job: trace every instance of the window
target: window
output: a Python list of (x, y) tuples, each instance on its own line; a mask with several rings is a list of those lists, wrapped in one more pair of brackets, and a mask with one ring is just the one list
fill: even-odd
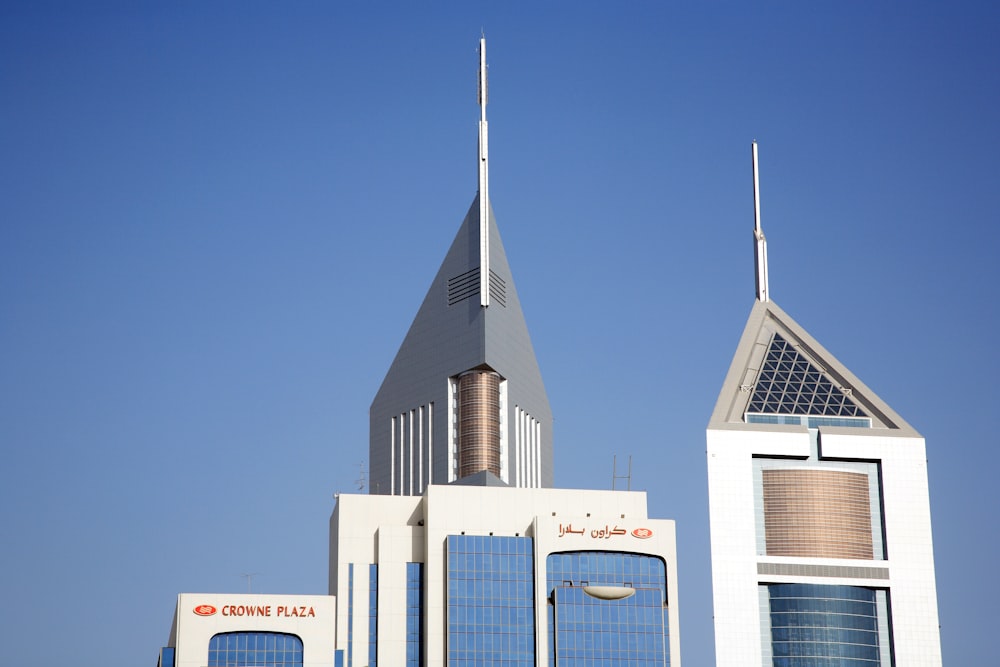
[(265, 632), (233, 632), (217, 634), (212, 637), (209, 644), (208, 667), (303, 667), (303, 644), (300, 638), (292, 634)]
[(533, 539), (526, 537), (452, 535), (447, 537), (448, 667), (470, 667), (486, 664), (501, 664), (507, 667), (534, 667), (534, 620)]
[(863, 587), (808, 584), (773, 584), (767, 586), (770, 602), (771, 644), (774, 667), (826, 667), (834, 664), (840, 667), (879, 667), (881, 663), (879, 636), (877, 590)]
[[(669, 627), (667, 616), (666, 566), (663, 560), (654, 556), (620, 552), (583, 551), (550, 554), (546, 560), (549, 632), (549, 666), (586, 667), (612, 664), (633, 667), (662, 667), (669, 664)], [(619, 597), (596, 597), (586, 591), (588, 586), (630, 589), (633, 593)]]

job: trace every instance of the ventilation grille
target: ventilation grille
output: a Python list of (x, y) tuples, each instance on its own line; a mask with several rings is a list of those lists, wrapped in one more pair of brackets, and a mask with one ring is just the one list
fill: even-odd
[(506, 285), (503, 279), (491, 269), (489, 277), (489, 287), (491, 300), (494, 300), (502, 306), (506, 308)]
[[(447, 292), (448, 305), (451, 306), (479, 294), (480, 269), (477, 267), (448, 280)], [(490, 299), (506, 308), (506, 283), (498, 274), (490, 270), (489, 279)]]
[(460, 302), (466, 299), (479, 294), (479, 278), (480, 272), (478, 267), (460, 275), (448, 280), (448, 305), (450, 306)]

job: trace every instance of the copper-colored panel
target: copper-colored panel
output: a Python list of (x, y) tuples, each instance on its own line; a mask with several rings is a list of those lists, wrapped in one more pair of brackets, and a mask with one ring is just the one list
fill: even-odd
[(764, 469), (763, 474), (763, 488), (766, 546), (768, 556), (786, 556), (867, 559), (873, 559), (869, 483), (867, 474), (845, 471), (802, 469)]
[(489, 371), (471, 371), (460, 376), (458, 389), (459, 417), (459, 479), (487, 469), (496, 476), (500, 476), (500, 412), (499, 397), (500, 377), (497, 373)]

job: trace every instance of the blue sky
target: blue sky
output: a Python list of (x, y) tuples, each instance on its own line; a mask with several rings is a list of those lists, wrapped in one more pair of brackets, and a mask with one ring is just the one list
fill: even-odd
[(990, 422), (998, 394), (1000, 99), (999, 10), (983, 4), (759, 3), (294, 3), (118, 3), (0, 4), (0, 403), (3, 665), (151, 665), (167, 636), (177, 592), (241, 592), (251, 571), (256, 593), (325, 593), (328, 521), (335, 492), (351, 492), (367, 454), (368, 406), (476, 191), (476, 46), (482, 29), (489, 38), (491, 197), (554, 412), (558, 487), (609, 488), (614, 457), (633, 460), (632, 489), (648, 489), (652, 515), (678, 520), (682, 655), (686, 667), (714, 664), (704, 430), (753, 300), (751, 139), (760, 144), (762, 219), (769, 243), (772, 298), (926, 437), (943, 648), (946, 665), (990, 664), (1000, 585), (995, 572), (998, 447)]

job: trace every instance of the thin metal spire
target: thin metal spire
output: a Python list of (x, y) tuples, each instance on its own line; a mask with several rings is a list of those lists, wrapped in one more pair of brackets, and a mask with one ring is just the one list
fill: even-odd
[(479, 103), (481, 111), (479, 125), (479, 179), (478, 184), (480, 252), (480, 294), (481, 306), (485, 307), (489, 306), (489, 208), (488, 181), (488, 129), (486, 117), (486, 108), (488, 95), (486, 55), (486, 40), (482, 35), (479, 50), (480, 58), (478, 92)]
[(760, 301), (765, 302), (769, 301), (767, 254), (766, 239), (761, 227), (760, 214), (758, 167), (758, 150), (756, 141), (752, 141), (752, 157), (754, 204), (754, 234), (755, 258), (756, 298)]

